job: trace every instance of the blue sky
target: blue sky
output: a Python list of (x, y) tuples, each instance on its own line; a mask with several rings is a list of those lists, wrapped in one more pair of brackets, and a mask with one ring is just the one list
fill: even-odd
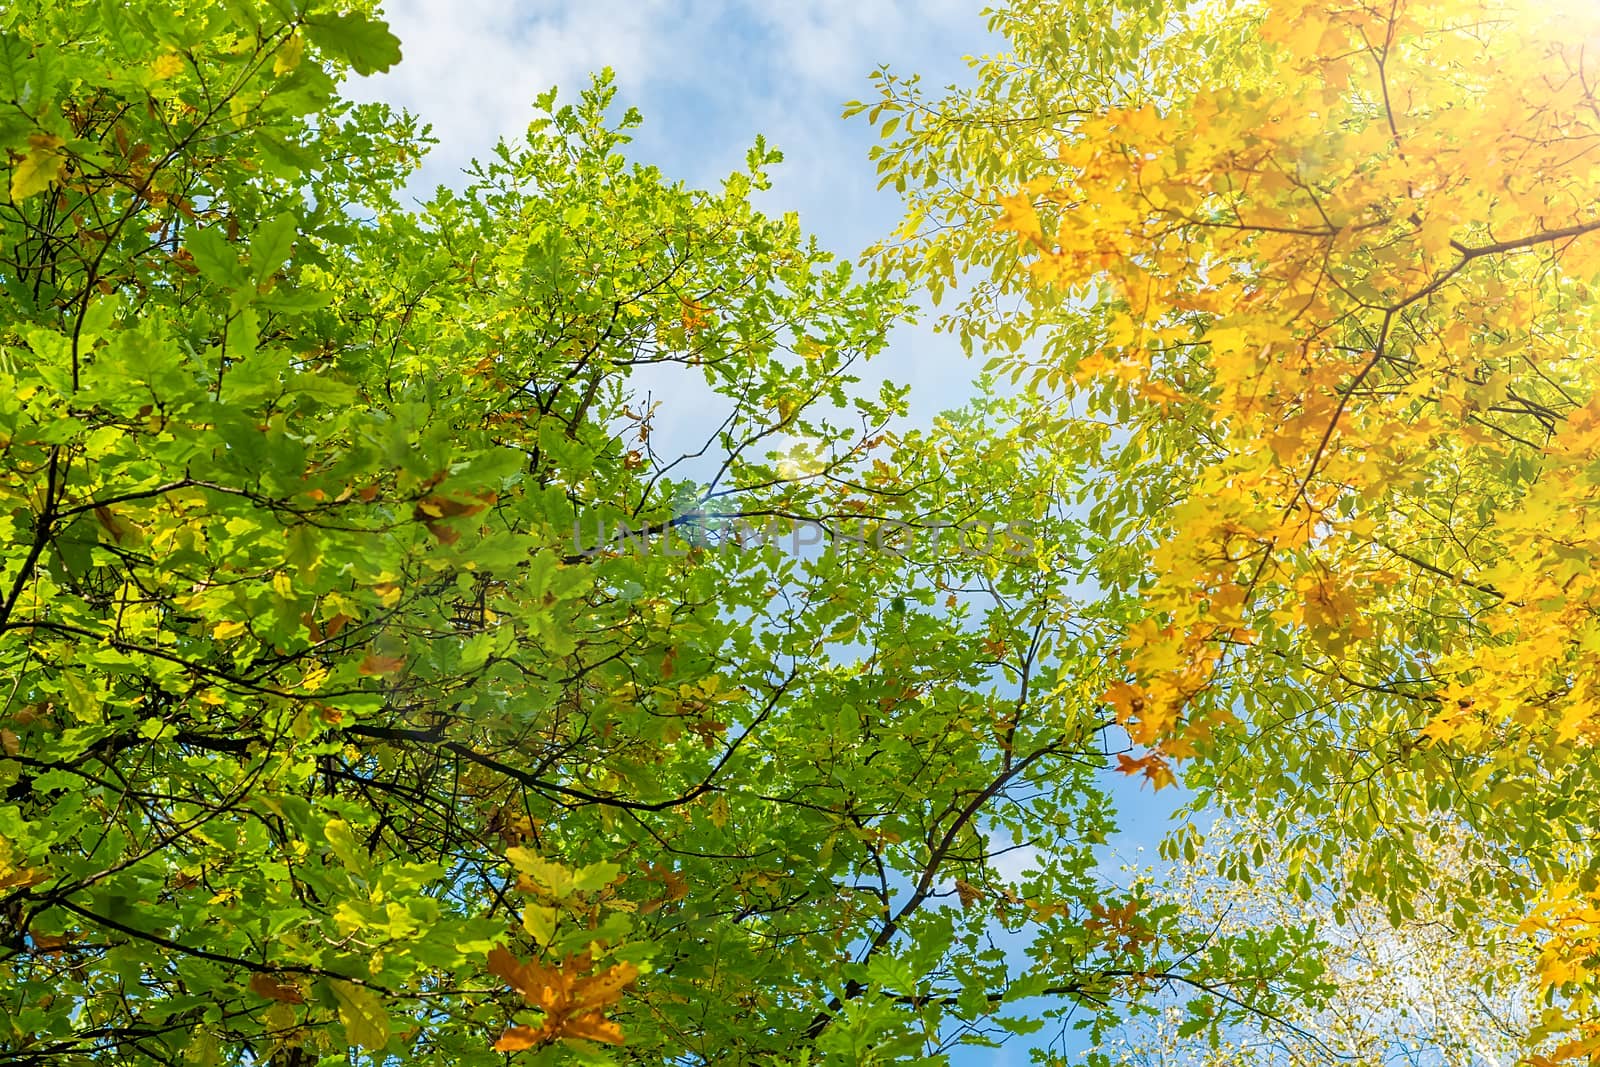
[(965, 76), (962, 55), (990, 47), (976, 0), (814, 0), (802, 5), (753, 0), (563, 0), (527, 6), (500, 0), (393, 0), (384, 7), (403, 44), (405, 60), (395, 72), (354, 83), (355, 94), (403, 105), (432, 121), (441, 141), (425, 171), (426, 184), (452, 180), (463, 164), (499, 136), (517, 134), (532, 116), (532, 97), (553, 84), (574, 92), (600, 67), (614, 67), (626, 101), (644, 108), (648, 125), (638, 143), (639, 154), (691, 183), (708, 185), (739, 164), (757, 132), (789, 153), (771, 205), (797, 209), (825, 242), (852, 251), (878, 236), (898, 215), (895, 195), (877, 192), (865, 151), (873, 136), (864, 123), (840, 123), (841, 103), (868, 93), (867, 74), (880, 63), (921, 72), (938, 85)]
[[(870, 73), (884, 63), (936, 86), (967, 79), (963, 56), (995, 50), (1000, 42), (986, 34), (980, 0), (810, 0), (804, 4), (765, 0), (559, 0), (533, 5), (498, 0), (388, 0), (385, 13), (402, 41), (404, 60), (392, 73), (354, 81), (348, 90), (359, 99), (381, 99), (413, 111), (432, 124), (440, 142), (412, 187), (421, 192), (457, 181), (470, 158), (485, 154), (499, 136), (517, 136), (533, 116), (533, 97), (554, 85), (570, 100), (602, 66), (614, 68), (623, 104), (639, 106), (645, 119), (632, 155), (694, 185), (713, 186), (737, 168), (758, 133), (786, 154), (761, 205), (768, 212), (797, 211), (805, 227), (839, 255), (851, 258), (898, 223), (901, 205), (893, 191), (879, 191), (867, 150), (876, 138), (864, 120), (841, 121), (843, 102), (871, 95)], [(923, 325), (900, 328), (868, 374), (912, 385), (913, 418), (920, 423), (967, 398), (977, 367), (962, 356), (956, 343)], [(1177, 789), (1155, 796), (1135, 780), (1107, 775), (1125, 828), (1106, 851), (1108, 877), (1124, 862), (1149, 862)], [(1023, 1047), (997, 1052), (975, 1050), (958, 1061), (965, 1067), (997, 1067), (1028, 1062)], [(673, 421), (704, 423), (688, 396), (664, 407), (658, 433), (671, 435)]]

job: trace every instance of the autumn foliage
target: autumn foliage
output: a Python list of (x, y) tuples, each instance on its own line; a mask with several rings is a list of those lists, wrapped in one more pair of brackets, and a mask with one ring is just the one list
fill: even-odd
[(496, 947), (488, 955), (489, 972), (504, 981), (544, 1016), (538, 1027), (522, 1025), (510, 1027), (493, 1045), (499, 1051), (516, 1051), (531, 1048), (562, 1038), (589, 1040), (618, 1045), (625, 1041), (620, 1027), (605, 1017), (605, 1010), (619, 999), (624, 989), (638, 977), (638, 969), (627, 962), (615, 964), (592, 973), (592, 961), (585, 955), (573, 956), (549, 965), (534, 961), (519, 961), (505, 949)]
[[(1370, 749), (1378, 778), (1417, 816), (1444, 803), (1477, 826), (1476, 796), (1491, 783), (1521, 799), (1570, 768), (1589, 766), (1600, 723), (1593, 533), (1600, 399), (1594, 367), (1594, 287), (1599, 281), (1600, 21), (1591, 5), (1406, 1), (1401, 3), (1195, 5), (1163, 39), (1177, 74), (1163, 97), (1117, 101), (1081, 114), (1022, 191), (1001, 197), (998, 226), (1014, 234), (1034, 280), (1098, 302), (1103, 342), (1030, 374), (1043, 387), (1070, 381), (1086, 396), (1130, 395), (1133, 439), (1181, 451), (1169, 522), (1148, 550), (1150, 580), (1123, 644), (1129, 675), (1105, 695), (1146, 755), (1123, 766), (1151, 774), (1147, 760), (1195, 756), (1238, 722), (1241, 688), (1287, 672), (1280, 701), (1341, 702), (1352, 709), (1326, 743)], [(1556, 877), (1595, 858), (1557, 824), (1523, 861), (1546, 883), (1523, 928), (1541, 934), (1540, 974), (1568, 1006), (1543, 1028), (1570, 1033), (1555, 1058), (1600, 1052), (1592, 1016), (1593, 876)], [(1210, 36), (1216, 62), (1184, 61), (1177, 50)]]
[[(0, 1063), (277, 1067), (535, 1063), (946, 1064), (1015, 1036), (1055, 1067), (1089, 1046), (1092, 1067), (1169, 1052), (1210, 1064), (1386, 1062), (1426, 1046), (1547, 1063), (1600, 1059), (1600, 776), (1600, 372), (1600, 14), (1592, 5), (1486, 1), (1017, 0), (987, 16), (1004, 47), (948, 91), (882, 70), (864, 111), (883, 136), (872, 157), (908, 213), (858, 270), (818, 246), (791, 216), (756, 209), (782, 156), (762, 139), (716, 189), (695, 190), (630, 157), (636, 115), (604, 72), (573, 97), (539, 96), (531, 126), (415, 207), (405, 185), (429, 141), (415, 118), (344, 98), (342, 81), (400, 63), (400, 44), (368, 2), (252, 0), (160, 7), (72, 1), (8, 6), (0, 38)], [(862, 369), (925, 298), (984, 367), (962, 405), (916, 423), (900, 385), (864, 386)], [(1153, 870), (1117, 872), (1115, 804), (1184, 787)], [(814, 533), (804, 552), (743, 534), (777, 524)], [(1412, 1015), (1416, 988), (1448, 990)]]

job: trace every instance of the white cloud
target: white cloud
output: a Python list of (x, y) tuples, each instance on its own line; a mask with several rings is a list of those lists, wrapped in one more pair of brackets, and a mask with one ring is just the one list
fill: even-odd
[(751, 4), (779, 41), (787, 68), (818, 85), (836, 85), (858, 79), (878, 64), (921, 49), (943, 37), (964, 33), (969, 39), (978, 37), (977, 5), (961, 0), (932, 0), (928, 2), (905, 2), (898, 0), (813, 0), (808, 3)]
[(1009, 838), (990, 833), (989, 844), (992, 865), (1001, 878), (1009, 882), (1017, 882), (1027, 874), (1038, 869), (1042, 856), (1040, 849), (1033, 844), (1011, 845)]
[(677, 158), (652, 160), (690, 181), (708, 182), (740, 161), (758, 131), (790, 150), (786, 169), (838, 173), (840, 163), (872, 186), (860, 134), (845, 135), (837, 118), (842, 102), (869, 93), (868, 74), (885, 61), (905, 70), (935, 69), (943, 76), (959, 72), (961, 52), (981, 50), (984, 38), (976, 4), (965, 0), (818, 0), (805, 4), (747, 0), (571, 0), (533, 6), (509, 0), (390, 0), (385, 14), (402, 41), (404, 61), (390, 74), (353, 80), (349, 91), (359, 99), (381, 99), (411, 110), (432, 123), (441, 142), (428, 166), (425, 189), (438, 181), (453, 182), (469, 158), (485, 154), (499, 136), (517, 136), (532, 116), (532, 99), (555, 84), (570, 98), (602, 66), (615, 68), (624, 99), (646, 110), (645, 142)]
[(533, 98), (554, 84), (570, 90), (583, 84), (589, 73), (609, 64), (633, 78), (648, 78), (665, 55), (661, 36), (666, 0), (597, 0), (559, 5), (537, 15), (509, 0), (397, 0), (386, 5), (386, 17), (402, 42), (403, 62), (391, 73), (353, 81), (350, 92), (359, 99), (381, 99), (414, 112), (432, 124), (441, 142), (428, 177), (453, 184), (457, 172), (472, 157), (485, 154), (498, 137), (517, 135), (532, 117)]

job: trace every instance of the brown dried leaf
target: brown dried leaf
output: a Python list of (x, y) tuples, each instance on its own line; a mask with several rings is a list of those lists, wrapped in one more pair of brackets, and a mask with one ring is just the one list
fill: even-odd
[(358, 667), (358, 674), (366, 676), (395, 674), (405, 666), (405, 657), (393, 656), (385, 656), (374, 653), (367, 656)]
[(255, 972), (250, 978), (249, 989), (259, 996), (285, 1004), (297, 1004), (304, 1003), (304, 995), (296, 985), (284, 982), (265, 972)]

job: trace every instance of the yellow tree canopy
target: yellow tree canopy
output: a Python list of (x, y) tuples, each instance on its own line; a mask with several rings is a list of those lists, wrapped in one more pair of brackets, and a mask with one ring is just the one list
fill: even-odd
[[(1600, 399), (1593, 289), (1600, 277), (1600, 14), (1595, 4), (1444, 0), (1285, 3), (1119, 4), (1098, 30), (1073, 22), (1062, 4), (1014, 4), (993, 18), (1015, 50), (978, 63), (979, 88), (930, 102), (913, 81), (881, 77), (885, 179), (915, 189), (925, 168), (959, 167), (949, 189), (910, 193), (911, 215), (881, 265), (965, 288), (947, 326), (1004, 353), (994, 362), (1049, 406), (1105, 426), (1063, 464), (1099, 463), (1104, 481), (1085, 501), (1101, 536), (1100, 579), (1121, 632), (1125, 674), (1103, 697), (1146, 754), (1126, 765), (1164, 782), (1177, 761), (1199, 756), (1190, 776), (1209, 803), (1271, 812), (1294, 883), (1339, 873), (1351, 895), (1378, 894), (1401, 919), (1429, 877), (1416, 840), (1465, 826), (1474, 885), (1454, 915), (1463, 932), (1519, 919), (1554, 1003), (1540, 1030), (1561, 1059), (1600, 1052), (1596, 855), (1585, 831), (1594, 809), (1593, 744), (1600, 735), (1600, 528)], [(1005, 299), (1029, 294), (1019, 315)]]

